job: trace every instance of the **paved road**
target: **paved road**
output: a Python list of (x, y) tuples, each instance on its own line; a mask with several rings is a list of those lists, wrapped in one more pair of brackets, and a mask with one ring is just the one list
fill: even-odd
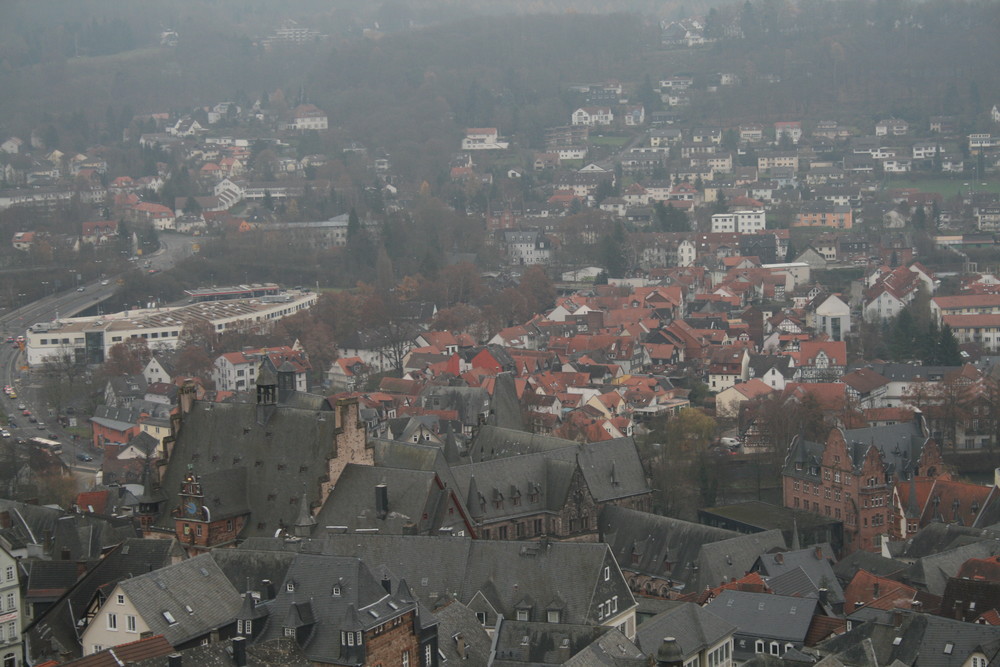
[[(25, 367), (25, 355), (15, 346), (5, 342), (6, 338), (22, 335), (32, 324), (52, 321), (60, 317), (70, 317), (112, 296), (117, 288), (116, 276), (110, 276), (104, 281), (96, 281), (83, 285), (83, 291), (71, 290), (56, 293), (0, 316), (0, 385), (12, 385), (17, 389), (18, 399), (12, 400), (0, 394), (4, 410), (18, 426), (10, 430), (13, 438), (47, 437), (54, 433), (63, 444), (63, 460), (77, 472), (95, 472), (101, 465), (100, 452), (92, 451), (87, 442), (74, 443), (69, 435), (57, 422), (57, 417), (44, 400), (41, 378)], [(172, 268), (177, 262), (191, 254), (192, 237), (176, 234), (162, 233), (161, 238), (161, 249), (151, 257), (141, 259), (142, 267), (148, 260), (151, 268), (162, 271)], [(18, 405), (22, 404), (46, 426), (40, 430), (22, 415)], [(77, 457), (78, 452), (95, 457), (93, 462), (82, 462)], [(82, 414), (81, 421), (88, 417)]]

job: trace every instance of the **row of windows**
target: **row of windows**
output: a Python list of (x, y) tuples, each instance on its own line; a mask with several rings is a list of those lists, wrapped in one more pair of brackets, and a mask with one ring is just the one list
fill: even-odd
[(18, 636), (17, 631), (17, 621), (12, 621), (5, 624), (0, 624), (0, 642), (17, 640)]
[(598, 621), (602, 620), (607, 617), (614, 615), (618, 612), (618, 595), (613, 596), (605, 602), (599, 604), (599, 608)]

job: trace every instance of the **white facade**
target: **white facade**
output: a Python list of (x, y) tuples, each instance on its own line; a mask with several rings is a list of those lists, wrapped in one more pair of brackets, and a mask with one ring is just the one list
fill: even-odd
[(733, 233), (754, 234), (766, 229), (766, 219), (764, 210), (744, 210), (730, 213), (714, 214), (711, 219), (712, 225), (711, 232), (716, 233)]
[(88, 363), (102, 363), (113, 346), (131, 339), (144, 339), (151, 349), (177, 350), (181, 332), (186, 325), (209, 326), (218, 334), (228, 329), (269, 330), (274, 321), (304, 310), (315, 304), (318, 298), (314, 292), (292, 292), (272, 297), (242, 300), (207, 302), (172, 308), (144, 309), (89, 317), (62, 319), (55, 322), (33, 324), (26, 333), (26, 348), (27, 364), (35, 366), (66, 358)]
[(850, 307), (835, 295), (830, 295), (816, 310), (816, 328), (823, 331), (834, 341), (844, 340), (851, 329)]
[(0, 667), (19, 667), (23, 664), (22, 660), (23, 652), (22, 631), (28, 620), (23, 605), (19, 580), (20, 571), (16, 559), (4, 548), (0, 546)]
[(584, 107), (576, 110), (572, 113), (571, 120), (572, 125), (577, 126), (607, 126), (612, 124), (614, 117), (610, 107)]
[(499, 141), (498, 132), (496, 128), (474, 128), (466, 130), (466, 136), (462, 139), (461, 150), (502, 150), (509, 148), (509, 142), (503, 142)]

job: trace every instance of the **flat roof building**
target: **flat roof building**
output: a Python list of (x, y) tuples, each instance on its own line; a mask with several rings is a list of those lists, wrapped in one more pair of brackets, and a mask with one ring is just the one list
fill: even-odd
[(54, 322), (33, 324), (26, 333), (26, 353), (28, 366), (36, 366), (67, 357), (77, 363), (99, 364), (104, 362), (111, 347), (126, 340), (140, 338), (145, 339), (150, 349), (177, 350), (181, 332), (185, 327), (210, 325), (217, 334), (232, 329), (260, 332), (268, 332), (274, 321), (309, 308), (316, 303), (318, 296), (313, 292), (290, 291), (285, 293), (252, 299), (203, 302), (172, 308), (138, 309), (96, 316), (61, 319)]

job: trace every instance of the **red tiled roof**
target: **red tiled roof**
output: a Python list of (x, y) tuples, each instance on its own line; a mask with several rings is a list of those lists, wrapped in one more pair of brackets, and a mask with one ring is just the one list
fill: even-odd
[(175, 650), (162, 635), (156, 635), (130, 643), (122, 644), (69, 662), (61, 663), (65, 667), (119, 667), (125, 664), (130, 664), (144, 659), (165, 656), (174, 652)]

